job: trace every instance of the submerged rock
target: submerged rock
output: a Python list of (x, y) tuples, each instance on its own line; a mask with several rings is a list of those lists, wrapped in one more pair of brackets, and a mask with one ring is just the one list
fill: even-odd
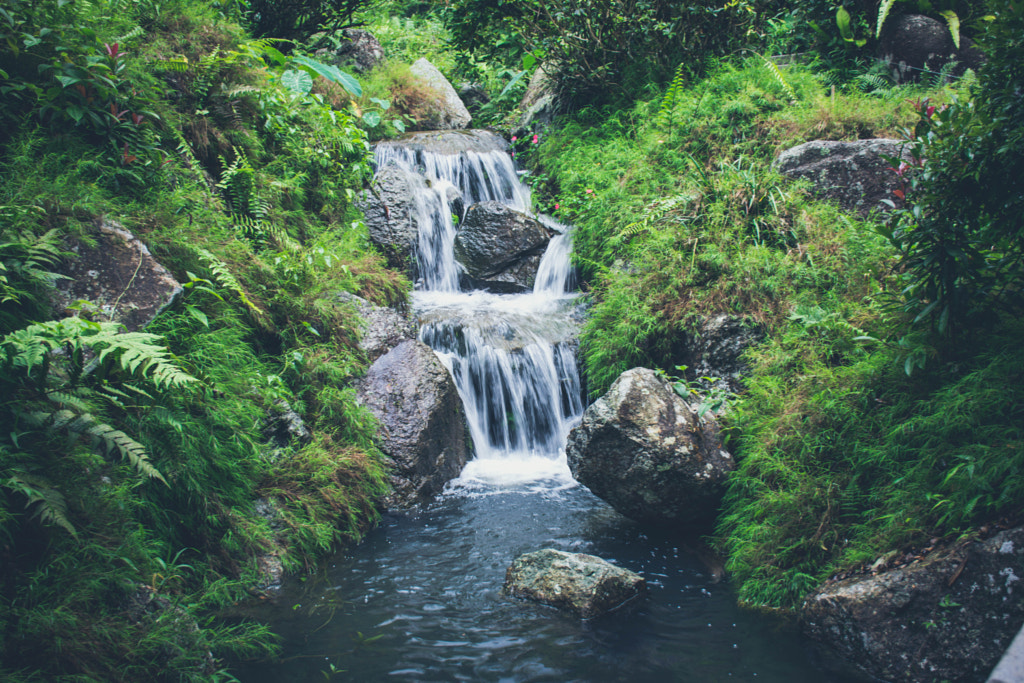
[(91, 237), (97, 242), (94, 247), (79, 241), (68, 246), (79, 257), (70, 259), (57, 270), (69, 279), (57, 280), (53, 306), (59, 318), (75, 313), (67, 308), (77, 300), (84, 300), (95, 306), (97, 319), (121, 322), (130, 332), (142, 329), (181, 295), (184, 290), (167, 269), (154, 259), (146, 246), (131, 233), (116, 223), (103, 220)]
[(556, 607), (567, 609), (584, 618), (593, 618), (620, 607), (643, 594), (646, 589), (645, 579), (638, 574), (615, 566), (600, 558), (592, 555), (567, 553), (550, 548), (518, 556), (507, 570), (504, 589), (508, 595), (533, 600)]
[(782, 152), (775, 163), (781, 173), (790, 177), (807, 179), (813, 184), (816, 194), (835, 201), (845, 210), (858, 213), (865, 216), (875, 210), (890, 210), (881, 200), (892, 200), (898, 208), (902, 203), (892, 192), (900, 187), (899, 178), (885, 156), (900, 158), (901, 151), (905, 160), (910, 160), (909, 152), (903, 151), (900, 140), (879, 138), (845, 142), (821, 140), (807, 142)]
[(496, 201), (487, 201), (470, 206), (455, 238), (455, 258), (464, 266), (473, 286), (500, 291), (530, 291), (533, 287), (541, 257), (550, 240), (551, 233), (540, 221)]
[(962, 682), (984, 681), (1024, 622), (1024, 526), (1003, 532), (986, 541), (964, 544), (949, 550), (935, 552), (902, 567), (874, 575), (858, 576), (828, 584), (807, 598), (801, 609), (801, 627), (807, 636), (849, 662), (859, 670), (877, 678), (921, 683), (943, 680)]
[(709, 414), (701, 421), (693, 407), (676, 394), (669, 385), (651, 369), (635, 368), (622, 374), (604, 395), (587, 408), (579, 425), (570, 432), (567, 447), (568, 463), (574, 477), (622, 514), (639, 522), (681, 525), (705, 524), (714, 518), (723, 493), (726, 477), (735, 467), (732, 457), (722, 446), (716, 421)]
[(430, 62), (424, 58), (420, 58), (410, 67), (410, 71), (436, 94), (438, 98), (429, 105), (429, 113), (426, 118), (417, 122), (417, 126), (423, 130), (442, 130), (466, 128), (472, 120), (472, 116), (447, 78)]
[(405, 507), (428, 500), (441, 491), (445, 483), (459, 475), (469, 456), (469, 436), (463, 407), (454, 382), (447, 370), (429, 347), (419, 341), (409, 340), (399, 344), (372, 364), (358, 389), (358, 398), (379, 420), (380, 446), (392, 465), (391, 482), (393, 490), (386, 502), (391, 507)]

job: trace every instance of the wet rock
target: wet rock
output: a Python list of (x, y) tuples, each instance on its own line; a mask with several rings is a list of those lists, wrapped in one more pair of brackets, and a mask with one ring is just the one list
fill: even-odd
[(556, 117), (557, 98), (551, 77), (544, 71), (547, 65), (543, 65), (535, 71), (530, 80), (526, 91), (520, 103), (519, 108), (522, 113), (518, 123), (518, 130), (519, 134), (536, 132), (553, 124)]
[(498, 202), (490, 201), (472, 205), (467, 211), (455, 240), (455, 258), (464, 268), (473, 285), (495, 291), (532, 291), (541, 257), (552, 235), (540, 221)]
[(877, 53), (879, 59), (888, 64), (894, 80), (898, 83), (916, 82), (923, 77), (931, 77), (940, 72), (948, 62), (962, 62), (950, 75), (960, 75), (968, 68), (976, 68), (979, 57), (977, 49), (972, 49), (966, 38), (962, 39), (963, 56), (954, 43), (950, 30), (944, 22), (920, 14), (906, 14), (889, 19), (884, 26)]
[(459, 475), (469, 456), (469, 436), (461, 401), (452, 378), (431, 349), (419, 341), (409, 340), (401, 343), (373, 363), (358, 388), (358, 399), (378, 418), (380, 446), (392, 465), (391, 480), (393, 491), (386, 502), (390, 507), (403, 507), (426, 501), (441, 491), (445, 483)]
[(764, 332), (760, 328), (746, 323), (737, 316), (721, 315), (703, 320), (697, 333), (687, 336), (687, 347), (684, 355), (685, 363), (695, 378), (709, 377), (718, 379), (728, 391), (735, 393), (742, 390), (743, 378), (748, 369), (740, 357), (747, 349), (764, 339)]
[(974, 542), (930, 554), (907, 565), (875, 575), (857, 576), (828, 584), (808, 597), (801, 608), (801, 629), (810, 638), (869, 675), (886, 680), (918, 682), (945, 680), (961, 682), (984, 681), (1024, 622), (1024, 527), (1005, 531), (985, 541)]
[(333, 53), (328, 52), (330, 61), (337, 66), (346, 67), (351, 67), (353, 71), (364, 73), (381, 65), (384, 61), (384, 49), (374, 35), (368, 31), (360, 28), (347, 28), (341, 32), (344, 39)]
[(586, 410), (580, 423), (570, 433), (567, 446), (568, 463), (574, 477), (622, 514), (639, 522), (679, 526), (702, 525), (713, 519), (721, 500), (727, 475), (734, 469), (734, 460), (722, 446), (716, 421), (709, 414), (701, 421), (693, 407), (680, 397), (652, 369), (635, 368), (622, 374), (607, 392)]
[(418, 225), (416, 219), (416, 209), (413, 198), (415, 192), (426, 186), (426, 179), (397, 164), (391, 163), (378, 170), (373, 182), (373, 191), (367, 190), (354, 203), (363, 212), (370, 239), (384, 256), (390, 267), (411, 274), (413, 269), (413, 257), (418, 237)]
[(389, 351), (403, 341), (416, 338), (416, 326), (410, 316), (391, 308), (377, 306), (359, 297), (343, 291), (338, 296), (339, 301), (355, 307), (364, 324), (358, 346), (366, 353), (368, 361), (372, 362)]
[(254, 512), (256, 516), (266, 521), (273, 534), (273, 540), (270, 548), (263, 548), (256, 554), (255, 559), (259, 579), (255, 588), (259, 590), (275, 590), (280, 588), (285, 572), (281, 557), (285, 552), (285, 540), (288, 534), (288, 528), (281, 512), (281, 504), (278, 499), (262, 497), (255, 501)]
[[(876, 210), (886, 211), (890, 208), (881, 200), (891, 200), (901, 207), (901, 202), (892, 192), (900, 187), (899, 179), (884, 156), (901, 157), (901, 141), (889, 139), (867, 139), (853, 142), (810, 141), (782, 152), (776, 162), (777, 169), (784, 175), (809, 180), (814, 186), (815, 193), (824, 198), (836, 201), (841, 208), (865, 216)], [(903, 152), (904, 158), (910, 160), (909, 152)]]
[(264, 421), (261, 432), (267, 441), (278, 448), (284, 448), (290, 445), (300, 446), (308, 443), (313, 438), (302, 418), (291, 406), (288, 402), (282, 399), (277, 399), (272, 405), (268, 415)]
[(439, 154), (458, 154), (466, 152), (486, 153), (495, 151), (508, 152), (510, 148), (509, 144), (505, 139), (490, 131), (478, 129), (471, 130), (422, 131), (410, 133), (393, 140), (381, 141), (376, 147), (401, 147), (411, 150), (416, 154), (417, 164), (422, 163), (422, 152), (429, 152)]
[(511, 596), (525, 598), (572, 611), (583, 618), (593, 618), (620, 607), (642, 595), (646, 589), (645, 579), (638, 574), (615, 566), (600, 558), (592, 555), (567, 553), (550, 548), (518, 556), (507, 570), (504, 591)]
[(103, 220), (91, 236), (97, 242), (93, 248), (78, 240), (69, 245), (69, 250), (77, 254), (79, 258), (69, 258), (57, 271), (70, 279), (57, 280), (54, 304), (56, 318), (75, 314), (67, 308), (79, 299), (87, 301), (98, 310), (97, 319), (121, 322), (130, 332), (142, 329), (181, 295), (183, 289), (170, 272), (154, 259), (146, 246), (131, 233), (115, 223)]
[(425, 58), (420, 58), (410, 68), (411, 72), (432, 90), (436, 93), (437, 99), (431, 104), (427, 117), (417, 122), (417, 126), (422, 130), (445, 130), (466, 128), (472, 120), (471, 115), (455, 90), (450, 83), (438, 69)]

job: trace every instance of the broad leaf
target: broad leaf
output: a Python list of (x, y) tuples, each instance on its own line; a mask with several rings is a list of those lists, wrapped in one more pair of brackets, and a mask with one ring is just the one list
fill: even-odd
[(301, 68), (314, 75), (318, 75), (340, 85), (348, 92), (355, 97), (359, 97), (363, 94), (361, 87), (355, 78), (332, 65), (324, 64), (318, 61), (305, 56), (300, 55), (292, 57), (292, 62)]
[(308, 72), (296, 70), (288, 70), (283, 73), (281, 79), (282, 85), (291, 92), (299, 96), (308, 94), (312, 87), (312, 78)]

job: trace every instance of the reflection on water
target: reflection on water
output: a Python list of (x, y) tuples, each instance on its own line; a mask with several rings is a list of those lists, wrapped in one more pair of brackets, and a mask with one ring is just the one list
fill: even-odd
[[(809, 662), (790, 625), (738, 609), (728, 584), (714, 584), (709, 574), (677, 538), (650, 535), (566, 478), (513, 485), (503, 478), (500, 489), (463, 478), (458, 487), (423, 512), (390, 516), (358, 547), (335, 557), (321, 576), (289, 583), (273, 600), (255, 608), (251, 616), (269, 620), (285, 638), (282, 663), (249, 665), (233, 670), (243, 683), (322, 680), (331, 665), (346, 672), (339, 680), (454, 681), (730, 681), (815, 682), (832, 680)], [(632, 610), (585, 622), (549, 607), (505, 597), (501, 591), (506, 569), (517, 555), (542, 548), (595, 554), (647, 577), (649, 596)]]

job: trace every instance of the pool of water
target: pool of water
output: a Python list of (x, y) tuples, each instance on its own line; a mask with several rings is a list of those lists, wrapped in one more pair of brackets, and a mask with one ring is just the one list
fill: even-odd
[[(284, 639), (280, 662), (243, 663), (231, 669), (243, 683), (325, 680), (338, 670), (337, 680), (566, 682), (639, 681), (726, 681), (817, 682), (838, 680), (814, 666), (791, 624), (738, 608), (728, 582), (718, 583), (679, 537), (652, 534), (623, 517), (560, 471), (545, 480), (517, 482), (498, 467), (500, 484), (472, 467), (443, 497), (425, 509), (405, 514), (390, 514), (361, 544), (334, 557), (320, 575), (288, 582), (272, 599), (254, 607), (249, 615), (269, 622)], [(506, 570), (516, 555), (543, 548), (594, 554), (646, 576), (649, 595), (629, 610), (586, 621), (546, 606), (507, 597), (501, 592)]]

